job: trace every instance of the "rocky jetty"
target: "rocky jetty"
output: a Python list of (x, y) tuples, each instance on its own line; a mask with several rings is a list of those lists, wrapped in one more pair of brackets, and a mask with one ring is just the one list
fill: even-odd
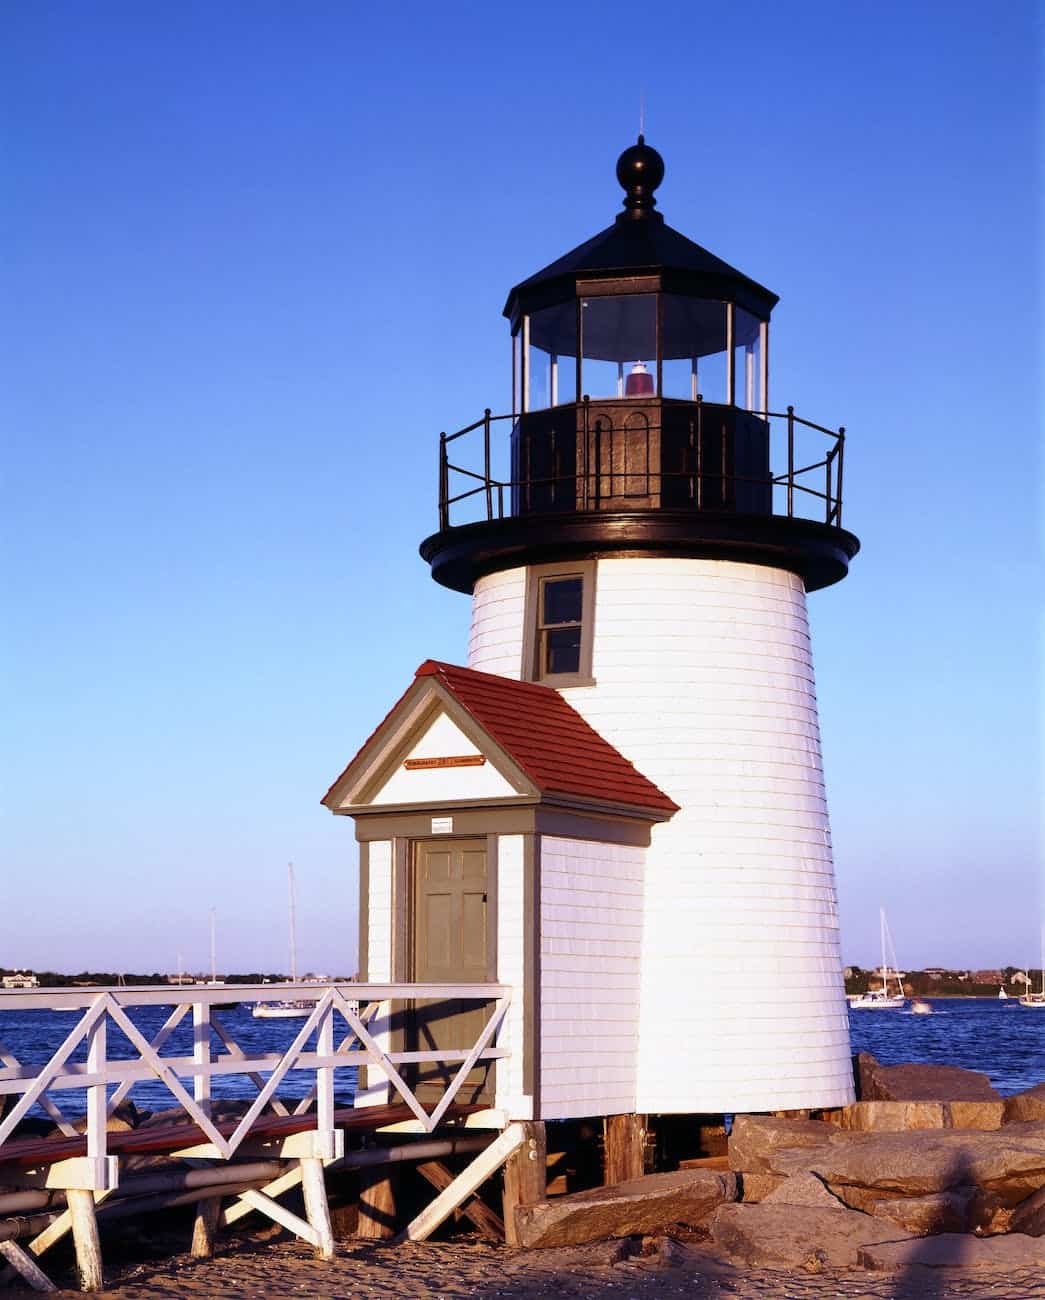
[(928, 1266), (1000, 1267), (1007, 1261), (1045, 1263), (1045, 1084), (1003, 1100), (982, 1074), (951, 1067), (912, 1065), (885, 1067), (864, 1053), (854, 1061), (860, 1100), (821, 1119), (738, 1116), (729, 1141), (729, 1166), (738, 1179), (740, 1202), (717, 1208), (710, 1223), (716, 1245), (733, 1260), (763, 1267), (817, 1268), (858, 1265), (874, 1269)]

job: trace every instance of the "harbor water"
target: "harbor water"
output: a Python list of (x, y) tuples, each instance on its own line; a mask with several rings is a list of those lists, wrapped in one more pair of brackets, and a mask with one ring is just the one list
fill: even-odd
[(928, 1015), (912, 1014), (910, 1001), (903, 1010), (849, 1010), (852, 1051), (869, 1052), (885, 1065), (917, 1062), (952, 1065), (985, 1073), (999, 1093), (1007, 1096), (1045, 1081), (1045, 1011), (1021, 1009), (1015, 1001), (996, 998), (947, 998), (927, 1000), (933, 1011)]
[[(1029, 1011), (996, 999), (930, 999), (932, 1015), (914, 1015), (909, 1006), (901, 1011), (849, 1011), (852, 1051), (868, 1051), (884, 1064), (919, 1062), (954, 1065), (986, 1073), (1001, 1095), (1010, 1095), (1045, 1080), (1045, 1011)], [(78, 1023), (80, 1013), (45, 1010), (0, 1013), (0, 1049), (25, 1065), (44, 1065)], [(251, 1004), (214, 1012), (214, 1016), (247, 1054), (286, 1051), (300, 1030), (304, 1020), (253, 1019)], [(177, 1104), (165, 1085), (155, 1079), (136, 1083), (129, 1096), (140, 1110), (163, 1110)], [(243, 1075), (214, 1076), (212, 1089), (215, 1099), (248, 1099), (256, 1096), (256, 1086)], [(159, 1032), (170, 1011), (163, 1006), (133, 1007), (130, 1016), (150, 1041)], [(192, 1017), (186, 1017), (163, 1046), (163, 1056), (192, 1056)], [(313, 1072), (291, 1070), (281, 1082), (278, 1095), (287, 1100), (302, 1098), (314, 1084)], [(335, 1071), (336, 1104), (351, 1105), (356, 1082), (356, 1069), (348, 1067)], [(108, 1045), (110, 1056), (133, 1059), (139, 1054), (116, 1026), (109, 1024)], [(85, 1111), (85, 1091), (72, 1089), (52, 1095), (65, 1113), (74, 1116)], [(82, 1043), (69, 1059), (81, 1062), (87, 1057)], [(226, 1050), (215, 1036), (213, 1048), (216, 1055)], [(29, 1113), (42, 1116), (44, 1112), (38, 1107)]]

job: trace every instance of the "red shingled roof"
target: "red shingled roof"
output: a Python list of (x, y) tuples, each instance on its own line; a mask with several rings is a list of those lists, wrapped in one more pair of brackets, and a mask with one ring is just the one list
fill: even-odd
[(415, 678), (435, 677), (544, 793), (554, 793), (647, 809), (670, 815), (678, 810), (678, 805), (632, 765), (618, 750), (597, 733), (558, 691), (544, 685), (529, 683), (430, 660), (419, 666)]

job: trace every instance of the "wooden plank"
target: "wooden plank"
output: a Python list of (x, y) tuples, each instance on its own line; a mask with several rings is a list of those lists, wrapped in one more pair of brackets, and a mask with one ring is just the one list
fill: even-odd
[(311, 1225), (259, 1190), (247, 1190), (242, 1195), (242, 1199), (251, 1206), (314, 1247), (319, 1247), (320, 1243), (319, 1236)]
[[(199, 1145), (208, 1140), (200, 1126), (190, 1123), (166, 1125), (108, 1134), (109, 1152), (123, 1155), (163, 1153)], [(85, 1155), (87, 1147), (86, 1136), (64, 1137), (23, 1139), (0, 1146), (0, 1169), (5, 1164), (14, 1164), (24, 1167)], [(405, 1122), (416, 1126), (413, 1109), (403, 1104), (394, 1103), (375, 1107), (341, 1108), (335, 1111), (335, 1123), (339, 1129), (372, 1132), (385, 1129)], [(269, 1116), (255, 1124), (251, 1135), (258, 1138), (282, 1136), (315, 1129), (315, 1115)], [(466, 1120), (472, 1116), (491, 1116), (491, 1124), (498, 1113), (478, 1103), (454, 1105), (444, 1118), (448, 1123)], [(229, 1134), (234, 1131), (237, 1121), (214, 1121), (214, 1126), (220, 1133)], [(428, 1131), (419, 1127), (413, 1131)]]
[(503, 1214), (506, 1244), (520, 1245), (516, 1224), (516, 1208), (541, 1203), (546, 1199), (547, 1158), (545, 1125), (541, 1122), (525, 1122), (517, 1125), (522, 1135), (521, 1144), (505, 1165), (503, 1197)]
[(643, 1176), (647, 1127), (646, 1116), (634, 1114), (618, 1114), (606, 1117), (604, 1128), (604, 1184), (609, 1185), (630, 1181)]
[(526, 1136), (523, 1124), (511, 1124), (493, 1143), (477, 1156), (429, 1206), (409, 1224), (397, 1238), (396, 1242), (425, 1240), (519, 1148)]
[(58, 1289), (31, 1257), (14, 1240), (0, 1241), (0, 1254), (8, 1263), (29, 1285), (33, 1290), (44, 1292), (54, 1292)]
[[(484, 1237), (498, 1241), (505, 1240), (505, 1228), (503, 1220), (476, 1195), (462, 1204), (459, 1211), (471, 1221)], [(417, 1172), (439, 1191), (445, 1190), (453, 1181), (454, 1175), (441, 1161), (432, 1160), (416, 1165)]]
[[(290, 1169), (258, 1190), (273, 1200), (277, 1197), (297, 1186), (301, 1182), (302, 1174), (299, 1162)], [(219, 1226), (230, 1226), (256, 1209), (255, 1205), (247, 1202), (241, 1194), (236, 1201), (222, 1212), (219, 1219)]]

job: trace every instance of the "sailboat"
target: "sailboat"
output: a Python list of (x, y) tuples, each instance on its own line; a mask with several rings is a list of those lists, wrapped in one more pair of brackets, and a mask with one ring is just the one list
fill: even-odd
[[(880, 931), (882, 962), (882, 987), (862, 994), (852, 995), (848, 1000), (850, 1009), (897, 1010), (904, 1008), (906, 1001), (899, 975), (895, 968), (895, 955), (893, 971), (888, 967), (886, 952), (888, 930), (884, 908), (880, 908)], [(896, 992), (890, 992), (890, 982), (895, 982)]]
[(1032, 1009), (1045, 1010), (1045, 926), (1042, 931), (1041, 966), (1041, 976), (1042, 984), (1041, 991), (1037, 993), (1030, 991), (1028, 982), (1027, 991), (1019, 1000), (1019, 1007), (1026, 1009)]
[[(252, 1014), (257, 1018), (305, 1018), (314, 1010), (314, 1003), (302, 1001), (284, 1000), (283, 1001), (263, 1002), (255, 1004)], [(295, 885), (293, 863), (288, 863), (289, 927), (290, 946), (291, 984), (297, 984), (296, 921)]]

